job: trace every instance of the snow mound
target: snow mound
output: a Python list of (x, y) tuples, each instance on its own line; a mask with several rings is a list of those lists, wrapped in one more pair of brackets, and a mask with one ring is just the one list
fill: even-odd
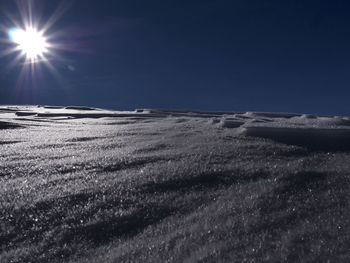
[(350, 150), (350, 129), (338, 128), (309, 128), (305, 127), (301, 128), (292, 127), (276, 127), (250, 126), (252, 127), (247, 127), (242, 130), (242, 134), (249, 136), (258, 137), (275, 140), (275, 141), (287, 144), (302, 146), (314, 150), (339, 151)]
[(318, 116), (314, 115), (286, 113), (268, 113), (246, 112), (248, 113), (224, 117), (221, 121), (221, 127), (226, 128), (240, 128), (237, 132), (242, 135), (246, 136), (257, 137), (274, 140), (280, 143), (305, 147), (314, 150), (337, 151), (343, 151), (350, 150), (350, 119), (346, 117), (334, 116)]

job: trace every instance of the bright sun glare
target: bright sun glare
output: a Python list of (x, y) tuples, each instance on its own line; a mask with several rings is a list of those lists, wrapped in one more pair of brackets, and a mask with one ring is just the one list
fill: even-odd
[(29, 27), (24, 30), (20, 28), (13, 28), (9, 30), (9, 37), (17, 46), (16, 50), (20, 51), (24, 55), (26, 56), (26, 59), (33, 63), (37, 61), (43, 57), (44, 53), (48, 52), (48, 48), (49, 46), (43, 34), (43, 33), (32, 27)]
[[(62, 1), (53, 12), (51, 16), (47, 17), (46, 21), (42, 19), (42, 1), (30, 0), (12, 1), (18, 6), (18, 13), (17, 15), (5, 10), (6, 24), (0, 23), (0, 59), (6, 56), (10, 56), (5, 69), (8, 71), (14, 68), (20, 68), (17, 80), (19, 86), (29, 85), (29, 78), (31, 78), (32, 83), (36, 84), (44, 78), (42, 70), (44, 66), (58, 81), (61, 81), (59, 74), (52, 62), (60, 61), (64, 61), (57, 50), (69, 50), (68, 46), (60, 42), (58, 36), (64, 35), (62, 30), (58, 33), (53, 31), (53, 26), (68, 9), (71, 5), (71, 1)], [(7, 27), (6, 25), (12, 25), (11, 27)], [(2, 36), (6, 36), (4, 39)]]

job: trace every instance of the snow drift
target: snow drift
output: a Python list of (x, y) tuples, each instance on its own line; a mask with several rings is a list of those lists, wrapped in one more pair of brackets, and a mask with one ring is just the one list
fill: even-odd
[(211, 112), (146, 109), (124, 112), (85, 107), (33, 106), (0, 106), (0, 262), (11, 262), (230, 262), (292, 261), (303, 262), (348, 262), (350, 258), (350, 146), (350, 119), (346, 117), (306, 115), (289, 113), (227, 112)]

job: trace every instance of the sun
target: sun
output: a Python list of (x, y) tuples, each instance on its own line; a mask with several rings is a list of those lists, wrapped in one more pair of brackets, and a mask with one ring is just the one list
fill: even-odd
[(46, 39), (43, 33), (35, 28), (31, 27), (26, 27), (28, 28), (22, 29), (17, 27), (15, 28), (11, 28), (8, 33), (10, 39), (16, 46), (16, 50), (21, 52), (23, 56), (25, 56), (26, 60), (32, 63), (39, 61), (43, 58), (44, 54), (48, 52), (49, 44)]
[(44, 82), (53, 77), (55, 81), (63, 86), (65, 82), (59, 71), (62, 64), (66, 64), (68, 60), (64, 55), (67, 51), (72, 52), (81, 51), (77, 48), (72, 48), (71, 42), (76, 46), (71, 40), (71, 36), (66, 32), (64, 28), (59, 29), (57, 22), (72, 5), (73, 1), (61, 1), (53, 11), (51, 15), (44, 13), (44, 1), (30, 0), (18, 0), (12, 1), (17, 7), (18, 11), (10, 10), (0, 10), (1, 15), (0, 28), (0, 60), (5, 67), (0, 67), (0, 71), (7, 73), (11, 71), (19, 74), (15, 79), (16, 83), (15, 87), (19, 94), (23, 88), (32, 88), (35, 96), (35, 90), (45, 86)]

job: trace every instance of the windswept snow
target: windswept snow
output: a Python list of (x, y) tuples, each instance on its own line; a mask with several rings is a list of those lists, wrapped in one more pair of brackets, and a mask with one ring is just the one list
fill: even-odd
[(287, 113), (235, 112), (206, 112), (183, 110), (140, 109), (133, 111), (114, 111), (87, 107), (31, 106), (0, 106), (0, 262), (259, 262), (263, 261), (322, 262), (350, 262), (350, 118), (338, 116), (323, 116)]
[(316, 150), (340, 151), (345, 150), (350, 150), (350, 119), (346, 117), (332, 116), (325, 117), (310, 115), (304, 115), (280, 113), (253, 113), (249, 112), (244, 114), (235, 114), (231, 116), (226, 116), (222, 118), (221, 123), (222, 127), (233, 128), (240, 128), (238, 133), (243, 135), (264, 138), (287, 144), (301, 146)]

